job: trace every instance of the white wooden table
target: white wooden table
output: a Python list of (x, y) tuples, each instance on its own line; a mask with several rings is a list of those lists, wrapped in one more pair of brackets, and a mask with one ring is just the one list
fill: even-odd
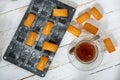
[[(78, 15), (78, 13), (87, 7), (91, 5), (95, 2), (99, 3), (102, 7), (104, 10), (104, 18), (103, 22), (105, 26), (103, 28), (110, 32), (111, 36), (113, 36), (117, 44), (116, 46), (116, 50), (114, 53), (110, 54), (109, 54), (106, 52), (105, 52), (103, 60), (100, 66), (94, 70), (89, 72), (83, 72), (78, 70), (72, 66), (68, 59), (67, 55), (67, 51), (68, 45), (64, 46), (66, 44), (70, 43), (75, 37), (68, 33), (66, 33), (60, 47), (57, 52), (51, 65), (46, 77), (42, 78), (29, 72), (10, 63), (3, 60), (1, 61), (0, 66), (0, 80), (120, 80), (120, 0), (74, 0), (74, 2), (79, 6), (75, 15)], [(24, 14), (30, 2), (30, 0), (0, 0), (0, 55), (3, 55), (13, 36)]]

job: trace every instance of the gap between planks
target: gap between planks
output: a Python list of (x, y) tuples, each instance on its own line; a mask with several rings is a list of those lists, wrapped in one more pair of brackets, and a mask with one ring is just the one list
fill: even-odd
[(31, 77), (35, 76), (35, 74), (31, 75), (30, 75), (21, 79), (17, 79), (20, 80), (24, 80)]

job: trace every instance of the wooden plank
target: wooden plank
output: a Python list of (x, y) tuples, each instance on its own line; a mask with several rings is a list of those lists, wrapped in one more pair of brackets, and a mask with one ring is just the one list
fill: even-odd
[[(21, 68), (17, 67), (14, 65), (8, 65), (8, 67), (7, 65), (5, 69), (3, 66), (0, 70), (0, 78), (3, 80), (17, 80), (22, 79), (20, 78), (24, 76), (25, 77), (33, 74), (29, 72), (25, 70), (24, 70)], [(9, 78), (8, 76), (6, 77), (4, 76), (9, 75)], [(12, 74), (11, 75), (11, 73), (12, 73)]]
[(31, 0), (1, 0), (0, 3), (0, 14), (2, 14), (7, 12), (12, 11), (24, 6), (29, 5), (29, 4)]
[(119, 27), (120, 18), (119, 20), (120, 17), (119, 12), (120, 14), (120, 10), (116, 10), (118, 11), (114, 11), (107, 14), (105, 14), (103, 21), (100, 23), (104, 23), (103, 24), (105, 28), (103, 29), (107, 28), (109, 30), (113, 30), (113, 31), (118, 29), (115, 29)]
[(17, 28), (20, 23), (27, 8), (28, 7), (23, 7), (21, 8), (16, 10), (3, 14), (0, 15), (0, 24), (1, 28), (0, 26), (0, 32), (6, 30), (10, 30), (12, 28), (16, 28), (17, 30)]
[(120, 9), (119, 2), (120, 4), (120, 0), (96, 0), (101, 6), (103, 9), (105, 13), (107, 13), (118, 10)]

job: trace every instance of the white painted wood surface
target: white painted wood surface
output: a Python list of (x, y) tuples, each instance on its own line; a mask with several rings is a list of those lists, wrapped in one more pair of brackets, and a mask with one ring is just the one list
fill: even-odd
[[(106, 79), (113, 80), (120, 80), (120, 75), (119, 77), (120, 71), (120, 41), (120, 24), (119, 26), (120, 20), (120, 0), (74, 0), (75, 3), (80, 6), (77, 9), (77, 11), (74, 17), (75, 18), (77, 14), (86, 8), (92, 6), (95, 2), (99, 3), (102, 7), (104, 11), (104, 19), (101, 21), (104, 25), (104, 29), (110, 32), (111, 35), (109, 36), (113, 36), (115, 41), (115, 43), (117, 43), (115, 52), (111, 54), (109, 54), (106, 52), (104, 53), (104, 57), (102, 62), (100, 66), (94, 70), (89, 72), (83, 72), (78, 70), (72, 66), (68, 59), (67, 55), (67, 51), (68, 45), (66, 46), (62, 46), (71, 42), (71, 41), (76, 38), (69, 33), (66, 33), (63, 40), (62, 41), (61, 46), (58, 50), (53, 61), (47, 74), (46, 77), (42, 78), (29, 72), (14, 65), (10, 63), (3, 60), (0, 63), (0, 80), (108, 80)], [(0, 55), (3, 55), (13, 36), (24, 14), (30, 2), (30, 0), (0, 0)], [(93, 72), (99, 71), (96, 73)], [(95, 74), (89, 74), (92, 73), (93, 73)], [(69, 1), (74, 1), (72, 0), (71, 0)]]

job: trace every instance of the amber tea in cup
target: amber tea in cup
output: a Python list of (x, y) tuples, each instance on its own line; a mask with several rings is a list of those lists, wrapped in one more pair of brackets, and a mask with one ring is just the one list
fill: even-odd
[(77, 46), (75, 48), (75, 56), (80, 62), (85, 63), (90, 63), (94, 61), (97, 57), (98, 49), (97, 51), (97, 46), (91, 41), (83, 41), (79, 42)]

